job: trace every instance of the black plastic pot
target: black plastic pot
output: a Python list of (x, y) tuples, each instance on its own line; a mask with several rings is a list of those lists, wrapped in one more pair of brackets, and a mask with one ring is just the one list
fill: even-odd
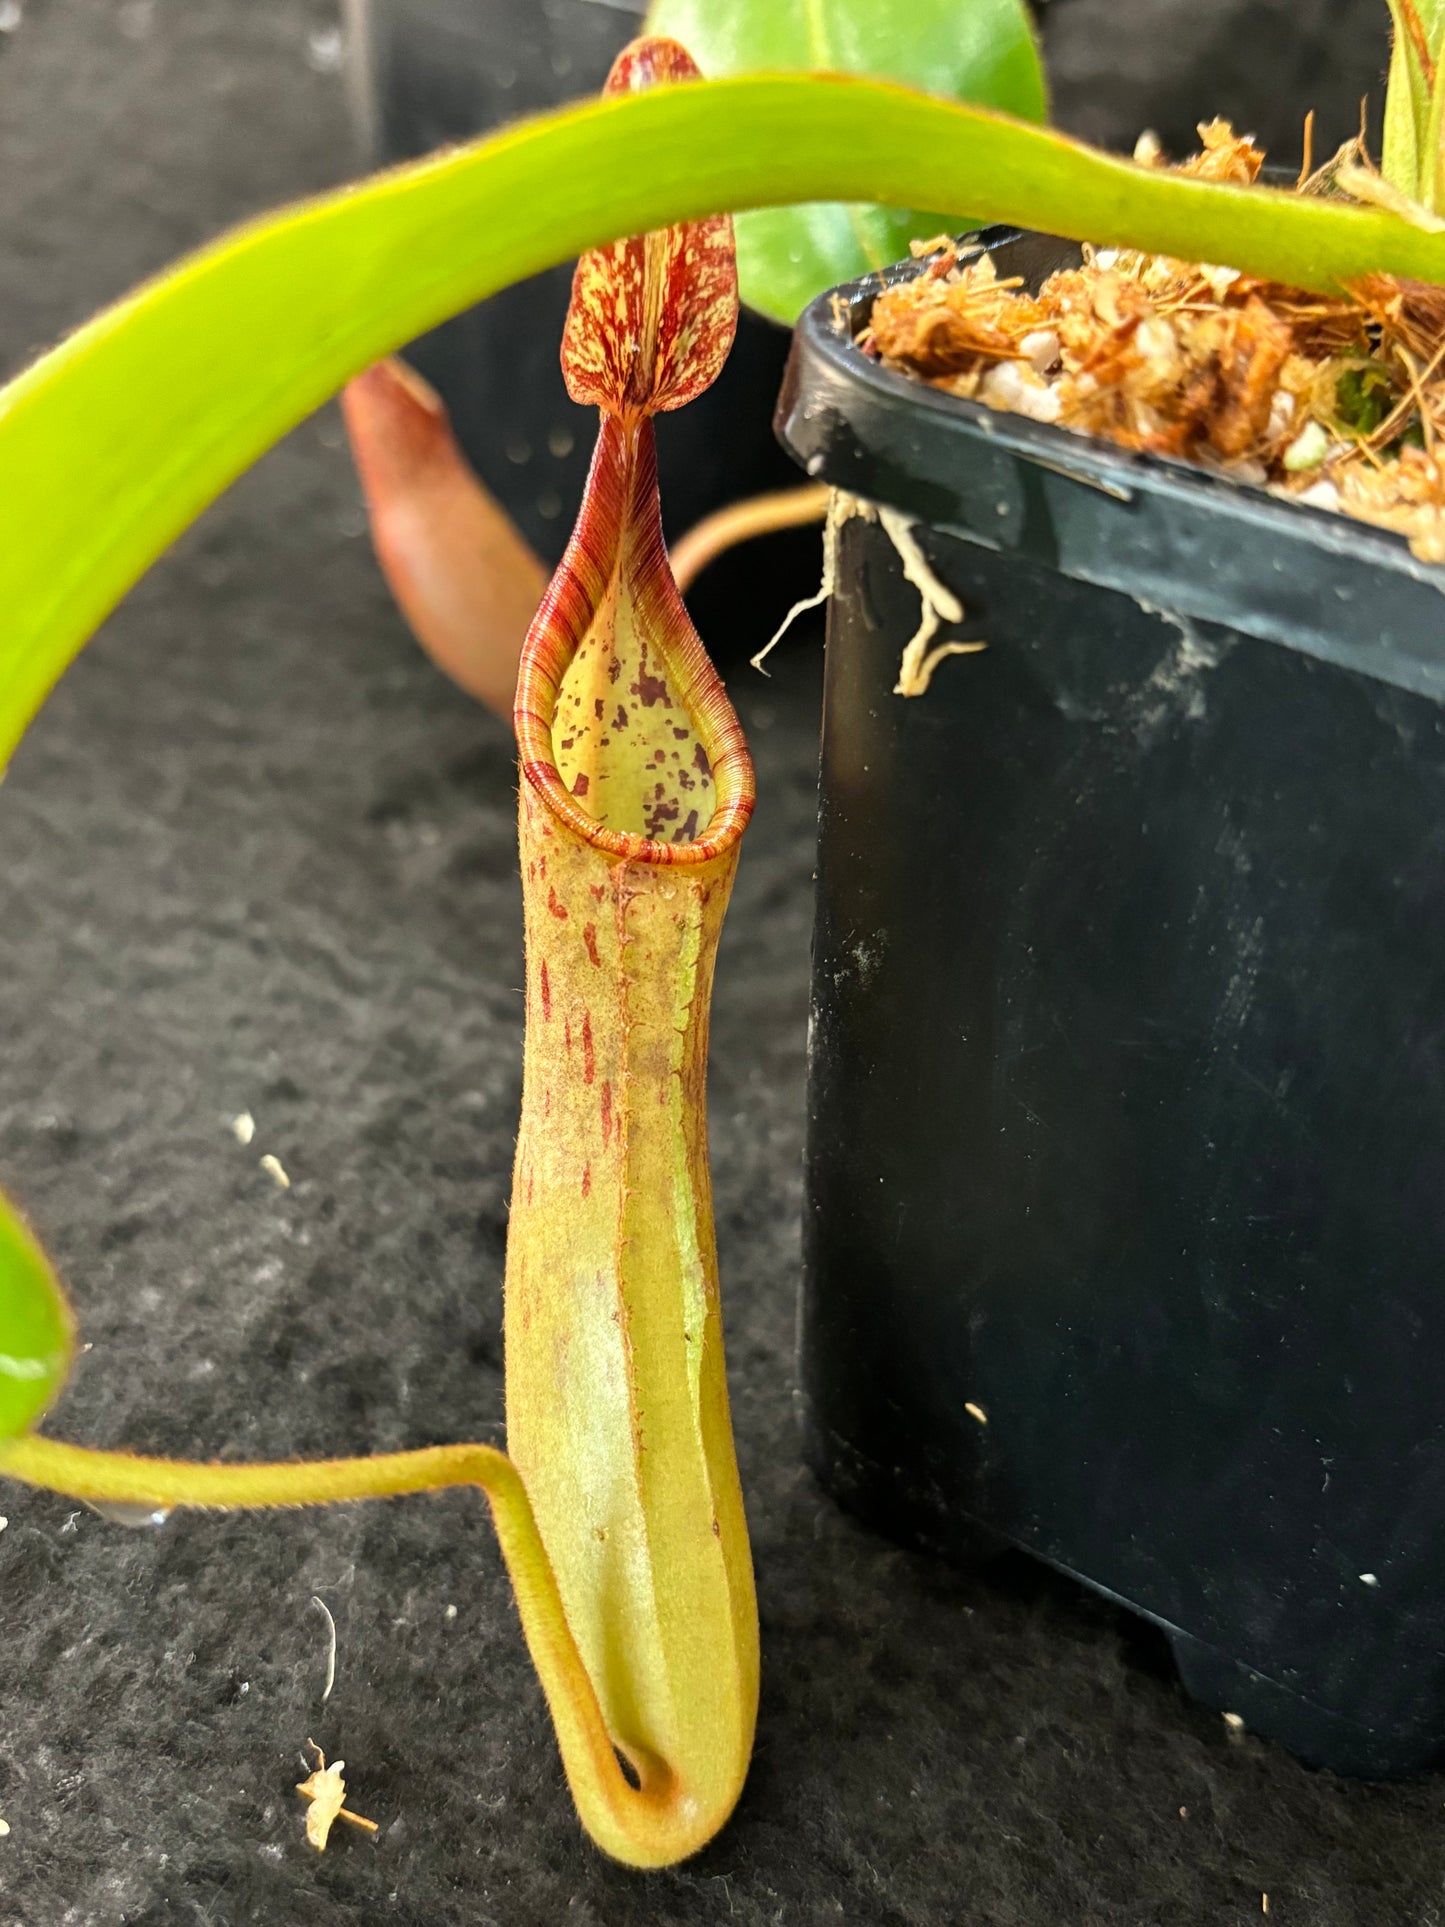
[[(382, 161), (408, 158), (600, 89), (617, 51), (641, 30), (641, 0), (351, 0), (358, 110), (367, 142)], [(546, 560), (559, 559), (582, 489), (596, 431), (595, 412), (573, 405), (565, 391), (557, 358), (572, 280), (570, 265), (534, 278), (453, 320), (410, 348), (407, 355), (444, 395), (467, 455)], [(788, 346), (787, 332), (751, 314), (744, 314), (733, 353), (715, 387), (696, 403), (657, 422), (664, 521), (670, 534), (680, 533), (709, 511), (744, 494), (797, 482), (768, 429)], [(800, 593), (816, 556), (816, 539), (770, 543), (755, 551), (745, 574), (755, 597), (759, 570), (784, 578), (764, 595), (765, 604)]]
[[(807, 1452), (830, 1490), (889, 1533), (964, 1558), (1011, 1544), (1051, 1562), (1162, 1626), (1189, 1691), (1313, 1762), (1360, 1775), (1399, 1774), (1445, 1758), (1445, 1168), (1445, 571), (1419, 564), (1397, 538), (1197, 472), (957, 401), (877, 368), (850, 345), (879, 282), (846, 288), (843, 324), (825, 297), (801, 321), (777, 419), (782, 440), (810, 473), (917, 518), (916, 539), (988, 651), (944, 662), (921, 699), (891, 693), (920, 605), (886, 531), (862, 519), (845, 524), (829, 630), (813, 995), (802, 1370)], [(1001, 268), (1035, 277), (1067, 256), (1059, 243), (990, 234)]]

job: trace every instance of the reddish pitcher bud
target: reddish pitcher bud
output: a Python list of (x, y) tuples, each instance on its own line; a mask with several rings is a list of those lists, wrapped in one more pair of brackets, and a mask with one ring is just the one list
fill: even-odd
[[(678, 408), (698, 396), (716, 379), (731, 347), (737, 326), (738, 300), (732, 221), (724, 215), (686, 223), (590, 251), (579, 260), (562, 347), (562, 368), (572, 399), (620, 415), (662, 412)], [(635, 41), (619, 55), (603, 91), (612, 95), (701, 77), (687, 50), (672, 40), (655, 37)]]

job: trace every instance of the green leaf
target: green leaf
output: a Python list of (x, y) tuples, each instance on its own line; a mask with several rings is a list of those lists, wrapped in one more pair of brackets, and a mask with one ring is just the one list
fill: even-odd
[(67, 1376), (73, 1347), (73, 1323), (63, 1294), (42, 1250), (12, 1206), (0, 1194), (0, 1443), (27, 1432), (53, 1400)]
[(364, 366), (497, 289), (611, 239), (715, 211), (800, 201), (873, 199), (885, 204), (929, 207), (1218, 263), (1325, 291), (1371, 269), (1445, 284), (1445, 239), (1382, 211), (1141, 169), (1037, 127), (872, 81), (767, 75), (665, 88), (575, 108), (370, 180), (237, 230), (86, 324), (0, 393), (0, 761), (6, 758), (57, 676), (123, 593), (181, 530), (252, 461)]
[[(682, 41), (709, 78), (764, 71), (825, 70), (892, 80), (944, 98), (1003, 110), (1026, 120), (1042, 121), (1047, 112), (1046, 84), (1024, 0), (909, 0), (906, 5), (881, 4), (879, 0), (652, 0), (647, 29)], [(966, 213), (925, 212), (854, 203), (824, 203), (743, 213), (736, 222), (740, 292), (747, 304), (790, 326), (811, 298), (833, 286), (906, 257), (910, 240), (973, 224)]]

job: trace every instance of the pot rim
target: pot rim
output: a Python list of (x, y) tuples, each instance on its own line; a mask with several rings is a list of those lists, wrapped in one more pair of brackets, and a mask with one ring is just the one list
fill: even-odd
[[(1104, 438), (955, 396), (876, 362), (856, 349), (855, 342), (879, 292), (916, 278), (931, 265), (929, 256), (896, 263), (828, 291), (811, 302), (798, 324), (799, 328), (818, 311), (822, 324), (818, 346), (829, 358), (898, 401), (921, 403), (925, 411), (947, 416), (960, 412), (1002, 444), (1015, 446), (1021, 455), (1050, 453), (1060, 444), (1076, 457), (1086, 452), (1098, 458), (1099, 471), (1117, 469), (1130, 477), (1151, 473), (1208, 493), (1222, 488), (1291, 519), (1303, 514), (1317, 525), (1344, 525), (1352, 537), (1377, 546), (1382, 559), (1403, 554), (1414, 563), (1406, 538), (1397, 532), (1314, 505), (1275, 494), (1258, 484), (1180, 457), (1127, 449)], [(995, 226), (954, 236), (964, 261), (1020, 244), (1039, 244), (1047, 253), (1026, 263), (1025, 279), (1038, 282), (1056, 267), (1078, 265), (1083, 253), (1077, 244), (1035, 231)], [(1416, 563), (1418, 567), (1438, 571), (1441, 589), (1445, 593), (1445, 564)], [(1082, 480), (1089, 463), (1081, 459), (1076, 465)], [(849, 326), (839, 326), (839, 300)]]
[[(876, 364), (857, 350), (853, 339), (877, 292), (925, 270), (921, 260), (901, 263), (820, 294), (799, 318), (774, 424), (780, 440), (808, 474), (978, 546), (1014, 554), (1079, 580), (1120, 591), (1177, 621), (1202, 620), (1288, 646), (1445, 701), (1445, 566), (1419, 561), (1400, 535), (1173, 458), (1125, 450), (1099, 439), (961, 399)], [(1009, 272), (1041, 275), (1079, 257), (1075, 243), (997, 226), (960, 237), (971, 251), (1003, 255)]]

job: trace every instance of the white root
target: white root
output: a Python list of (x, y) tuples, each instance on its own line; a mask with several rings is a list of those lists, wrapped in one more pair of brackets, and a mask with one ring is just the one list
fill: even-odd
[(768, 643), (751, 659), (751, 666), (766, 674), (762, 664), (800, 615), (829, 601), (837, 588), (839, 534), (844, 523), (856, 515), (868, 520), (875, 519), (872, 505), (842, 490), (831, 491), (824, 529), (822, 584), (816, 593), (795, 603), (789, 610)]
[(938, 579), (915, 537), (916, 520), (900, 512), (835, 488), (831, 495), (825, 527), (822, 581), (817, 593), (794, 604), (771, 639), (751, 662), (758, 669), (800, 614), (826, 603), (837, 592), (840, 536), (843, 525), (854, 517), (880, 525), (897, 552), (905, 577), (919, 593), (921, 609), (918, 629), (903, 650), (893, 694), (907, 698), (924, 695), (938, 666), (948, 656), (978, 653), (989, 647), (984, 641), (948, 641), (929, 647), (941, 624), (962, 622), (965, 612), (961, 601)]
[(876, 512), (879, 522), (898, 553), (905, 578), (918, 590), (921, 606), (919, 627), (903, 650), (893, 694), (912, 698), (925, 694), (937, 667), (945, 657), (982, 652), (988, 645), (981, 641), (949, 641), (928, 647), (942, 622), (957, 623), (964, 619), (963, 603), (937, 578), (915, 537), (916, 520), (881, 505)]

